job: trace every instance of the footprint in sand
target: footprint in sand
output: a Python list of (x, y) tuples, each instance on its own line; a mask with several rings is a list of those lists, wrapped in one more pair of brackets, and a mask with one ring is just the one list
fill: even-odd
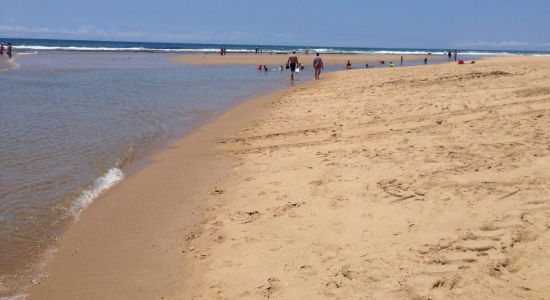
[(268, 299), (282, 291), (282, 285), (279, 279), (275, 277), (272, 277), (268, 278), (267, 282), (258, 287), (257, 290), (258, 294), (262, 295), (264, 298), (268, 298)]
[(247, 212), (243, 211), (239, 211), (235, 213), (234, 213), (229, 216), (230, 219), (236, 222), (238, 222), (242, 224), (250, 223), (255, 221), (260, 217), (260, 213), (257, 211), (251, 211)]
[(290, 211), (301, 206), (305, 204), (307, 202), (293, 202), (295, 203), (288, 202), (287, 204), (280, 206), (269, 208), (268, 211), (272, 211), (273, 217), (279, 217), (287, 214), (292, 217), (296, 216)]

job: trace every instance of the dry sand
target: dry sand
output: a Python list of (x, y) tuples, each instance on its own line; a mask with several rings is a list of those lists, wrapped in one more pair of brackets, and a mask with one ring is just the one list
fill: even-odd
[[(225, 64), (274, 65), (285, 65), (288, 59), (289, 54), (266, 54), (262, 55), (246, 54), (229, 54), (225, 56), (221, 56), (217, 54), (188, 54), (171, 57), (171, 61), (195, 64)], [(372, 64), (376, 64), (380, 61), (385, 61), (387, 65), (391, 61), (397, 64), (400, 62), (400, 55), (371, 55), (349, 54), (321, 54), (324, 64), (329, 65), (345, 65), (349, 59), (353, 65), (363, 65), (367, 63)], [(311, 65), (315, 55), (313, 54), (308, 55), (300, 54), (298, 57), (300, 62), (307, 66)], [(426, 55), (404, 55), (404, 62), (415, 61), (423, 61)], [(443, 60), (448, 59), (442, 56), (430, 55), (428, 57), (429, 61)]]
[(186, 138), (155, 158), (153, 163), (129, 178), (92, 205), (68, 231), (55, 258), (46, 271), (51, 275), (32, 291), (33, 299), (320, 299), (548, 299), (550, 292), (550, 58), (502, 58), (481, 61), (473, 65), (450, 64), (392, 69), (361, 70), (324, 74), (321, 79), (267, 99), (248, 103)]

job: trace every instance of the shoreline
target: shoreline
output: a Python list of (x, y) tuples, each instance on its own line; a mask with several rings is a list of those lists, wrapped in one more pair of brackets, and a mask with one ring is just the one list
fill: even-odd
[[(285, 65), (288, 58), (289, 54), (264, 54), (260, 55), (252, 54), (238, 54), (230, 53), (225, 56), (221, 56), (218, 54), (213, 53), (211, 54), (190, 54), (176, 55), (170, 58), (171, 61), (183, 63), (196, 64), (216, 65), (221, 64), (229, 64), (227, 65), (240, 64), (253, 65), (268, 64)], [(345, 65), (349, 59), (355, 65), (360, 64), (364, 65), (365, 63), (376, 64), (380, 61), (385, 61), (387, 65), (391, 60), (398, 65), (402, 55), (376, 54), (326, 54), (320, 53), (325, 65)], [(431, 61), (445, 61), (447, 58), (440, 55), (403, 55), (404, 62), (421, 62), (426, 56)], [(315, 56), (314, 52), (308, 55), (302, 53), (298, 53), (298, 57), (299, 61), (307, 61), (306, 67), (309, 67)]]
[[(191, 178), (192, 181), (209, 182), (211, 187), (198, 187), (188, 183), (179, 183), (170, 182), (171, 189), (178, 189), (182, 193), (172, 196), (179, 199), (186, 196), (193, 198), (188, 201), (171, 199), (171, 205), (165, 206), (164, 210), (172, 212), (174, 204), (181, 205), (191, 210), (181, 210), (177, 219), (187, 218), (184, 225), (180, 227), (181, 232), (175, 239), (182, 239), (182, 245), (190, 234), (201, 224), (201, 213), (207, 209), (206, 204), (195, 198), (199, 194), (207, 195), (216, 191), (215, 184), (220, 177), (228, 176), (230, 169), (219, 149), (219, 141), (225, 134), (232, 133), (266, 111), (270, 101), (309, 83), (305, 82), (294, 86), (271, 92), (266, 95), (249, 98), (226, 111), (221, 112), (179, 137), (175, 137), (166, 144), (158, 145), (143, 157), (124, 168), (125, 179), (113, 186), (93, 200), (90, 206), (81, 212), (78, 219), (72, 220), (65, 227), (55, 248), (53, 257), (48, 260), (41, 274), (41, 280), (23, 293), (31, 299), (49, 298), (54, 291), (57, 299), (73, 299), (75, 292), (81, 293), (77, 296), (92, 299), (115, 294), (119, 283), (114, 283), (110, 294), (107, 282), (102, 283), (103, 290), (93, 296), (92, 289), (74, 290), (74, 285), (66, 285), (67, 272), (75, 272), (69, 277), (78, 280), (82, 276), (80, 267), (67, 262), (67, 256), (74, 256), (82, 248), (86, 248), (87, 255), (97, 249), (96, 243), (87, 247), (79, 246), (83, 241), (79, 236), (88, 236), (84, 232), (91, 233), (97, 237), (95, 227), (106, 214), (112, 215), (111, 222), (118, 223), (115, 219), (117, 214), (123, 214), (123, 208), (112, 214), (110, 212), (113, 205), (120, 207), (120, 200), (128, 202), (128, 190), (145, 185), (157, 191), (153, 186), (163, 185), (163, 179), (175, 179), (172, 175), (162, 176), (161, 172), (152, 169), (173, 169), (173, 160), (177, 160), (179, 169), (184, 168), (186, 172), (196, 173), (193, 175), (183, 175), (184, 178), (198, 177), (202, 179)], [(152, 295), (157, 296), (160, 291), (165, 291), (166, 286), (162, 284), (150, 295), (142, 290), (130, 298), (149, 299)], [(50, 283), (50, 273), (63, 276), (62, 280)], [(99, 279), (102, 275), (102, 268), (86, 277)], [(135, 272), (134, 266), (126, 265), (124, 272), (131, 273)], [(53, 286), (54, 290), (42, 289), (43, 281)], [(183, 253), (177, 249), (171, 254), (177, 257)], [(149, 215), (150, 211), (139, 211), (140, 214)], [(114, 243), (102, 244), (101, 248), (108, 247)], [(182, 270), (182, 268), (171, 268), (173, 272)], [(165, 274), (167, 269), (153, 273)], [(173, 250), (175, 245), (163, 245)], [(171, 260), (163, 266), (170, 268)], [(122, 227), (111, 224), (107, 227)], [(183, 186), (189, 190), (180, 190)], [(136, 291), (141, 289), (135, 285)], [(161, 166), (157, 166), (162, 159)], [(150, 183), (155, 179), (157, 183)], [(118, 274), (122, 278), (128, 277)]]
[[(108, 296), (127, 298), (150, 298), (163, 296), (174, 299), (187, 294), (186, 288), (197, 284), (197, 289), (191, 292), (198, 297), (209, 295), (244, 293), (245, 286), (233, 291), (226, 288), (237, 284), (231, 280), (220, 282), (220, 274), (204, 266), (220, 264), (223, 254), (233, 253), (222, 245), (229, 238), (246, 238), (237, 232), (242, 229), (255, 230), (254, 221), (265, 213), (261, 208), (244, 206), (243, 200), (258, 193), (261, 186), (271, 186), (269, 182), (254, 186), (251, 193), (244, 192), (244, 184), (258, 180), (244, 175), (262, 176), (262, 172), (252, 171), (254, 162), (269, 166), (262, 157), (299, 141), (306, 146), (316, 142), (317, 134), (325, 131), (310, 124), (305, 135), (272, 135), (273, 128), (262, 133), (250, 127), (252, 120), (262, 128), (267, 120), (273, 120), (273, 112), (296, 100), (295, 92), (302, 97), (319, 84), (334, 83), (334, 77), (351, 77), (352, 72), (330, 72), (319, 82), (312, 81), (262, 97), (246, 101), (190, 133), (153, 156), (148, 164), (102, 195), (82, 214), (81, 220), (70, 225), (62, 237), (56, 258), (44, 269), (52, 275), (30, 290), (32, 299), (54, 297), (60, 299), (83, 298), (93, 299)], [(308, 203), (290, 201), (291, 207), (284, 206), (288, 196), (263, 203), (253, 202), (249, 204), (264, 206), (279, 203), (282, 217), (291, 224), (296, 217), (300, 220), (303, 208), (297, 213), (291, 212), (302, 205), (312, 209)], [(272, 296), (289, 295), (284, 292), (285, 273), (283, 272), (273, 280), (267, 280), (267, 290)], [(337, 142), (346, 136), (348, 125), (344, 124), (344, 131), (334, 127), (334, 137), (328, 137), (323, 143)], [(274, 187), (282, 196), (289, 193), (287, 183), (279, 177), (281, 188)], [(222, 271), (242, 272), (243, 268), (226, 265)], [(391, 69), (379, 69), (374, 77), (390, 73)], [(154, 195), (164, 199), (162, 206), (150, 199)], [(343, 277), (358, 271), (348, 266)], [(446, 69), (454, 66), (442, 64), (428, 67)], [(243, 160), (248, 153), (260, 161)], [(276, 141), (275, 146), (270, 142), (265, 143), (267, 135)], [(255, 267), (250, 275), (264, 274)], [(266, 234), (273, 227), (263, 227), (261, 234)], [(328, 184), (321, 178), (318, 190)], [(240, 207), (246, 214), (233, 214)], [(248, 291), (248, 296), (256, 297), (255, 291)], [(262, 253), (267, 249), (251, 246)], [(279, 119), (285, 127), (292, 124)], [(237, 249), (249, 249), (241, 245), (236, 245)], [(352, 73), (361, 74), (365, 71), (359, 70)], [(189, 170), (197, 172), (189, 176)], [(239, 203), (231, 204), (231, 198)]]

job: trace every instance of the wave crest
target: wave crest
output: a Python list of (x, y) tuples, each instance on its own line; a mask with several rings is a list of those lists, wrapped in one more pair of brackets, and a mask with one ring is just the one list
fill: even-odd
[(91, 186), (91, 187), (84, 191), (81, 196), (74, 200), (68, 212), (71, 216), (78, 217), (82, 211), (92, 203), (95, 198), (96, 198), (105, 191), (119, 182), (124, 179), (124, 174), (120, 169), (116, 168), (112, 168), (104, 175), (96, 179)]

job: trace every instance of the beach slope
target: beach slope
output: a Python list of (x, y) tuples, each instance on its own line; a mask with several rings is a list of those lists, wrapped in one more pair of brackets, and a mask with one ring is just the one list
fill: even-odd
[(47, 277), (31, 291), (31, 299), (466, 299), (543, 299), (550, 294), (550, 135), (550, 58), (497, 58), (466, 65), (447, 64), (401, 68), (346, 71), (321, 75), (321, 79), (243, 106), (173, 145), (168, 151), (154, 157), (153, 162), (95, 202), (67, 232), (52, 263), (46, 269)]
[(425, 67), (367, 70), (333, 73), (273, 102), (268, 114), (237, 134), (224, 139), (225, 149), (233, 161), (233, 176), (218, 187), (222, 192), (211, 196), (206, 222), (186, 245), (186, 259), (189, 272), (179, 295), (185, 299), (324, 299), (544, 299), (550, 295), (550, 133), (550, 89), (548, 85), (550, 58), (498, 58), (467, 65), (448, 64)]

